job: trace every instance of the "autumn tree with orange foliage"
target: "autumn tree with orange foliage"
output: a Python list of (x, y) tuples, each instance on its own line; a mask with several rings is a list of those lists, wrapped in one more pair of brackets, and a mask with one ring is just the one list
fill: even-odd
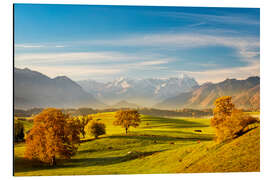
[(76, 120), (79, 125), (80, 131), (81, 135), (82, 133), (83, 138), (85, 138), (86, 132), (86, 127), (92, 119), (93, 118), (89, 115), (84, 115), (86, 116), (76, 117), (74, 118), (75, 122)]
[(113, 123), (114, 125), (123, 127), (124, 129), (125, 127), (126, 135), (130, 126), (131, 128), (131, 126), (136, 128), (140, 123), (141, 122), (140, 115), (137, 110), (120, 110), (118, 111), (117, 111), (115, 116), (116, 120)]
[(76, 153), (80, 140), (80, 131), (79, 124), (67, 115), (61, 112), (61, 110), (53, 108), (44, 109), (44, 110), (34, 118), (34, 123), (33, 127), (28, 134), (26, 138), (26, 145), (25, 158), (30, 159), (36, 159), (42, 161), (40, 162), (48, 163), (52, 166), (56, 166), (56, 158), (61, 158), (68, 159)]
[(217, 99), (216, 98), (215, 104), (214, 102), (215, 107), (213, 110), (214, 117), (211, 120), (211, 126), (215, 128), (216, 130), (216, 139), (219, 143), (225, 140), (234, 138), (244, 133), (246, 127), (250, 124), (257, 122), (259, 122), (257, 118), (253, 117), (250, 116), (235, 108), (234, 104), (232, 102), (232, 97), (228, 96), (224, 96)]

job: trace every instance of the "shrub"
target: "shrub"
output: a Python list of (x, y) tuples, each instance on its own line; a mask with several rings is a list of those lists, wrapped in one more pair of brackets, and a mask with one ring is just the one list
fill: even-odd
[(92, 121), (94, 122), (88, 124), (86, 128), (86, 131), (90, 134), (94, 136), (95, 138), (99, 138), (97, 137), (106, 133), (105, 127), (106, 128), (104, 123), (99, 122), (95, 121)]
[(16, 121), (18, 122), (14, 122), (14, 141), (17, 142), (24, 141), (24, 126), (22, 122)]
[(24, 121), (26, 121), (26, 118), (22, 117), (18, 117), (17, 120)]

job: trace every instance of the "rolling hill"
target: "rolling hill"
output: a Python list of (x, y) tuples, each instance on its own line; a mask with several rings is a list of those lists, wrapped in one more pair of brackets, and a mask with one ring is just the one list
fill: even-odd
[(171, 97), (160, 103), (156, 105), (157, 108), (170, 109), (181, 108), (185, 107), (186, 108), (212, 108), (214, 102), (218, 97), (225, 96), (232, 96), (234, 102), (238, 108), (259, 109), (260, 99), (260, 77), (250, 77), (244, 80), (230, 79), (226, 79), (226, 80), (216, 84), (212, 83), (206, 83), (194, 90), (186, 93), (182, 93), (177, 96)]
[(36, 71), (33, 71), (27, 68), (23, 69), (15, 68), (14, 71), (14, 104), (15, 108), (21, 108), (23, 109), (35, 107), (57, 107), (61, 108), (74, 107), (88, 106), (93, 107), (103, 107), (104, 105), (93, 97), (92, 95), (86, 92), (76, 83), (67, 77), (65, 76), (59, 76), (52, 79), (47, 76), (40, 73)]
[(182, 165), (178, 168), (177, 172), (186, 172), (190, 173), (201, 172), (259, 172), (260, 170), (260, 128), (256, 128), (247, 133), (242, 136), (237, 138), (232, 141), (225, 143), (213, 146), (208, 147), (206, 146), (202, 146), (198, 148), (187, 156), (182, 159)]
[[(24, 159), (25, 144), (21, 143), (15, 144), (14, 154), (15, 176), (68, 175), (111, 174), (157, 174), (161, 173), (212, 172), (249, 172), (260, 171), (260, 131), (259, 124), (250, 126), (249, 131), (239, 137), (229, 141), (218, 144), (213, 140), (215, 130), (210, 126), (210, 118), (168, 118), (142, 115), (142, 122), (140, 126), (136, 128), (132, 127), (126, 136), (122, 127), (112, 125), (115, 118), (115, 112), (107, 112), (94, 114), (93, 119), (98, 120), (106, 124), (106, 134), (97, 139), (93, 139), (91, 135), (86, 136), (87, 141), (83, 141), (79, 147), (78, 152), (70, 159), (57, 161), (57, 167), (53, 168), (36, 161)], [(32, 125), (27, 121), (22, 121), (28, 129)], [(201, 130), (201, 132), (196, 132), (196, 130)]]

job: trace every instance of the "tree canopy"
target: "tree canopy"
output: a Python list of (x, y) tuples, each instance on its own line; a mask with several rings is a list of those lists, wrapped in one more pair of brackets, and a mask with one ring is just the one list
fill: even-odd
[(80, 132), (82, 135), (84, 139), (86, 133), (85, 129), (87, 125), (92, 119), (93, 118), (89, 115), (87, 115), (83, 116), (75, 117), (74, 120), (77, 121), (77, 122), (79, 125)]
[(234, 104), (232, 102), (232, 97), (228, 96), (224, 96), (217, 99), (216, 98), (215, 104), (214, 102), (215, 107), (213, 110), (214, 115), (212, 119), (211, 120), (211, 126), (215, 128), (216, 130), (216, 140), (219, 142), (236, 137), (244, 133), (245, 129), (248, 125), (253, 123), (258, 122), (258, 119), (250, 116), (244, 113), (240, 110), (235, 108)]
[(16, 142), (23, 141), (24, 139), (24, 127), (23, 123), (19, 121), (15, 121), (14, 124), (14, 141)]
[(26, 138), (26, 146), (25, 157), (29, 159), (36, 159), (42, 161), (40, 162), (48, 163), (52, 166), (56, 165), (56, 158), (64, 158), (68, 159), (76, 153), (80, 140), (79, 124), (67, 115), (61, 112), (61, 110), (53, 108), (44, 109), (44, 110), (34, 118), (34, 123), (33, 127), (28, 134)]
[(114, 125), (123, 127), (124, 128), (126, 129), (126, 135), (130, 126), (131, 128), (131, 126), (136, 128), (140, 123), (141, 122), (140, 115), (137, 110), (121, 110), (117, 111), (115, 116), (116, 120), (113, 123)]
[(105, 127), (106, 128), (105, 124), (100, 122), (94, 121), (93, 121), (87, 125), (86, 130), (88, 133), (92, 135), (96, 138), (99, 138), (97, 137), (106, 133)]

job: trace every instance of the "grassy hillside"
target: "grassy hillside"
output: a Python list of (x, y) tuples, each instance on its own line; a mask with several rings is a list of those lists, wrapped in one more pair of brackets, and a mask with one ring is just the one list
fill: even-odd
[[(219, 145), (216, 145), (213, 140), (214, 134), (213, 130), (209, 125), (209, 119), (181, 118), (166, 118), (147, 116), (142, 116), (142, 124), (137, 128), (131, 128), (128, 135), (124, 134), (124, 129), (112, 125), (114, 118), (114, 113), (102, 113), (94, 115), (94, 119), (104, 122), (106, 125), (107, 134), (94, 141), (90, 136), (86, 137), (85, 142), (81, 144), (76, 155), (70, 160), (58, 160), (57, 167), (50, 167), (46, 165), (24, 159), (23, 155), (25, 147), (23, 143), (15, 144), (15, 176), (44, 175), (64, 175), (97, 174), (134, 174), (191, 172), (241, 171), (259, 171), (259, 128), (256, 129), (231, 142)], [(194, 130), (202, 130), (198, 133)]]
[(260, 171), (260, 128), (257, 128), (247, 133), (240, 137), (230, 142), (212, 146), (207, 146), (203, 145), (198, 147), (187, 156), (183, 158), (182, 162), (177, 172), (241, 172)]

